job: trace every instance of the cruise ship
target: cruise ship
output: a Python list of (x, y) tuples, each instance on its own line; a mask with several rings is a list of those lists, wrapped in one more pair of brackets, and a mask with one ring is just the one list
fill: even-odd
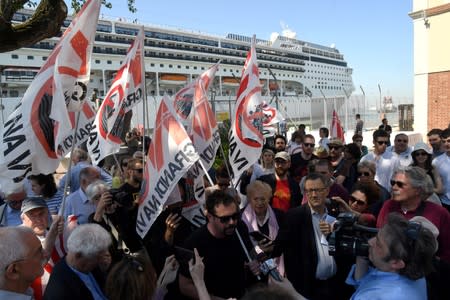
[[(210, 88), (210, 101), (219, 121), (229, 118), (234, 106), (243, 65), (250, 47), (251, 37), (231, 33), (223, 37), (200, 32), (155, 25), (141, 24), (121, 18), (101, 17), (98, 23), (91, 63), (91, 75), (88, 93), (100, 98), (105, 95), (126, 54), (128, 48), (142, 25), (145, 29), (145, 65), (147, 100), (149, 111), (156, 111), (163, 94), (173, 95), (185, 85), (220, 60), (220, 67)], [(269, 40), (257, 39), (256, 48), (263, 99), (280, 110), (288, 123), (323, 124), (324, 116), (331, 116), (333, 108), (339, 112), (354, 90), (351, 69), (338, 49), (304, 41), (278, 33)], [(30, 47), (0, 54), (0, 83), (2, 118), (9, 114), (49, 55), (60, 37), (54, 37), (40, 42)], [(31, 17), (33, 10), (24, 9), (14, 14), (14, 21), (21, 22)], [(142, 124), (143, 117), (136, 114), (133, 118), (134, 125)], [(61, 33), (68, 27), (71, 21), (70, 15), (64, 22)], [(150, 113), (149, 124), (154, 125), (154, 114)], [(137, 112), (145, 111), (138, 107)]]

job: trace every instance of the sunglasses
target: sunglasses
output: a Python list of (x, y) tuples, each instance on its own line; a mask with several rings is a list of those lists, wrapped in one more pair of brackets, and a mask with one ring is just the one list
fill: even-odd
[(338, 150), (342, 148), (342, 146), (334, 146), (330, 145), (328, 146), (330, 150), (334, 150), (332, 149), (337, 150)]
[(361, 205), (365, 205), (368, 204), (364, 201), (356, 198), (352, 196), (350, 196), (349, 201), (352, 202), (356, 202), (357, 204), (363, 206)]
[(357, 175), (358, 173), (358, 177), (365, 176), (365, 177), (369, 177), (371, 174), (368, 172), (358, 172)]
[(377, 141), (377, 144), (381, 146), (381, 145), (385, 144), (386, 146), (388, 143), (388, 141)]
[(395, 185), (396, 185), (400, 188), (403, 188), (405, 184), (405, 183), (400, 181), (390, 180), (390, 183), (392, 187)]
[(425, 152), (419, 151), (421, 152), (416, 152), (415, 151), (414, 156), (425, 156), (429, 155)]
[(312, 148), (316, 145), (314, 143), (304, 143), (302, 144), (306, 147), (310, 147)]
[(143, 173), (144, 168), (143, 170), (143, 168), (139, 168), (137, 169), (133, 169), (133, 170), (138, 172), (139, 173)]
[(218, 219), (221, 223), (225, 224), (230, 222), (230, 220), (236, 221), (237, 220), (240, 218), (240, 213), (238, 212), (231, 215), (225, 216), (218, 216), (212, 213), (210, 214), (213, 216)]

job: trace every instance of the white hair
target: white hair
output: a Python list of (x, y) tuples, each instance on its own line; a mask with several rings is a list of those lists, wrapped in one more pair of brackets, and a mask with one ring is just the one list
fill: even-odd
[(27, 250), (24, 243), (25, 239), (24, 235), (26, 232), (30, 233), (34, 235), (33, 231), (30, 228), (22, 226), (15, 227), (0, 227), (0, 268), (0, 290), (4, 284), (4, 275), (7, 267), (12, 263), (25, 257)]
[(85, 193), (88, 199), (90, 200), (100, 193), (110, 188), (109, 187), (104, 181), (100, 180), (97, 180), (87, 186)]
[(83, 224), (75, 227), (75, 228), (68, 238), (67, 245), (68, 252), (79, 253), (86, 257), (92, 257), (97, 255), (101, 252), (107, 250), (112, 242), (110, 235), (104, 228), (97, 224)]

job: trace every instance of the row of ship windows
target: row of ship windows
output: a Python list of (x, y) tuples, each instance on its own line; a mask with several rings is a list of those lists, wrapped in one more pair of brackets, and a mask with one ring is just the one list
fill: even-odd
[[(325, 80), (325, 78), (309, 76), (305, 76), (305, 79), (316, 79)], [(350, 82), (350, 80), (334, 79), (327, 79), (329, 80), (346, 82)], [(289, 74), (276, 74), (276, 76), (289, 77), (291, 77), (291, 75)], [(16, 54), (11, 54), (12, 59), (17, 59), (20, 57)], [(34, 60), (34, 56), (28, 55), (27, 58), (29, 60)], [(236, 72), (234, 73), (239, 74), (239, 70), (230, 70), (230, 73)], [(302, 76), (296, 75), (292, 75), (292, 77), (293, 78), (302, 78)], [(109, 65), (113, 64), (111, 60), (108, 60), (105, 62)], [(95, 64), (100, 64), (102, 60), (95, 60)], [(345, 76), (341, 74), (336, 74), (328, 73), (330, 75)], [(44, 56), (43, 55), (42, 59), (44, 62), (47, 58), (48, 57)], [(165, 64), (160, 64), (159, 66), (160, 68), (164, 68)], [(168, 65), (169, 69), (175, 67), (171, 64)], [(267, 72), (260, 72), (260, 74), (268, 75)], [(155, 67), (155, 63), (150, 63), (151, 67)], [(177, 65), (177, 68), (180, 69), (183, 67), (181, 65)], [(193, 66), (193, 70), (197, 70), (197, 66)], [(190, 66), (185, 66), (185, 69), (190, 69)], [(201, 67), (201, 70), (205, 70), (205, 67)], [(227, 69), (223, 69), (223, 72), (227, 72)], [(122, 62), (121, 60), (119, 64), (123, 63)]]

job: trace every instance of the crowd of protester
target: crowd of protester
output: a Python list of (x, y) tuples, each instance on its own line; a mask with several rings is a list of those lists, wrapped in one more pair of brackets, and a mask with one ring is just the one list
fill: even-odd
[[(86, 151), (79, 147), (72, 152), (72, 167), (58, 183), (52, 175), (37, 174), (28, 176), (20, 188), (2, 187), (3, 203), (0, 208), (0, 299), (313, 299), (450, 299), (450, 293), (445, 286), (450, 270), (450, 129), (432, 129), (426, 136), (428, 143), (409, 144), (408, 135), (401, 133), (394, 136), (390, 147), (392, 128), (385, 121), (373, 134), (372, 149), (362, 145), (362, 120), (350, 144), (329, 135), (328, 128), (321, 128), (319, 142), (301, 126), (288, 140), (284, 135), (277, 135), (263, 147), (259, 161), (234, 180), (239, 186), (233, 186), (233, 176), (226, 162), (212, 171), (213, 185), (205, 179), (205, 198), (200, 224), (184, 213), (195, 202), (190, 177), (180, 180), (172, 197), (143, 239), (135, 231), (140, 194), (144, 179), (146, 140), (134, 129), (126, 136), (127, 151), (101, 167), (92, 165)], [(358, 244), (358, 250), (346, 244), (349, 240)]]

